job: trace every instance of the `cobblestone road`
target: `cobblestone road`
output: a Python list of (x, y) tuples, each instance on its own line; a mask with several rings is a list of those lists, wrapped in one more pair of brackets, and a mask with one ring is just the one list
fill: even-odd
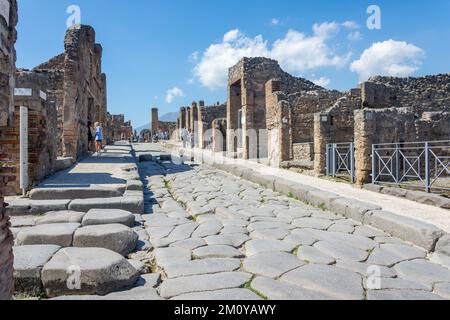
[(154, 247), (154, 268), (164, 274), (158, 290), (161, 297), (168, 299), (364, 299), (450, 299), (450, 259), (437, 255), (429, 256), (424, 250), (359, 223), (281, 195), (207, 166), (174, 165), (168, 162), (162, 166), (152, 162), (143, 162), (140, 169), (143, 176), (147, 176), (146, 183), (147, 212), (154, 212), (145, 216), (145, 226)]

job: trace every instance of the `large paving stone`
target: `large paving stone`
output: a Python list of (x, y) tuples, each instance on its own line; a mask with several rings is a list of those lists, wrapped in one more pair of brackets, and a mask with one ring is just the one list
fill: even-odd
[(208, 221), (210, 222), (203, 223), (196, 229), (192, 235), (192, 237), (201, 238), (202, 238), (219, 234), (221, 229), (223, 228), (223, 224), (218, 221)]
[(427, 254), (425, 250), (419, 248), (404, 244), (381, 244), (380, 248), (376, 248), (370, 256), (368, 260), (369, 265), (370, 264), (388, 266), (392, 266), (400, 262), (408, 260), (412, 260), (418, 258), (425, 258)]
[(287, 237), (290, 233), (290, 231), (286, 229), (259, 229), (254, 231), (253, 231), (250, 236), (254, 239), (259, 239), (278, 240), (282, 240)]
[(322, 241), (326, 241), (334, 243), (339, 243), (343, 245), (347, 245), (358, 249), (365, 250), (371, 250), (378, 246), (376, 242), (366, 237), (359, 236), (336, 232), (318, 230), (310, 229), (304, 229), (304, 231), (308, 233), (313, 237), (317, 239)]
[(321, 265), (306, 265), (284, 275), (280, 280), (287, 282), (305, 289), (316, 291), (339, 300), (364, 300), (364, 291), (362, 285), (362, 279), (359, 274), (343, 269), (331, 266)]
[(268, 253), (264, 253), (253, 256), (243, 261), (243, 269), (248, 272), (259, 275), (271, 278), (275, 278), (279, 277), (287, 272), (304, 265), (305, 264), (292, 254), (281, 252), (270, 252)]
[[(371, 269), (375, 266), (367, 263), (363, 263), (348, 261), (338, 261), (336, 265), (336, 267), (349, 270), (357, 273), (364, 277), (373, 276), (373, 269)], [(391, 268), (389, 268), (385, 266), (377, 266), (375, 267), (379, 267), (380, 277), (385, 278), (393, 278), (397, 276), (396, 271)]]
[(188, 223), (181, 225), (178, 226), (169, 234), (168, 238), (169, 238), (175, 242), (178, 241), (185, 240), (189, 238), (190, 238), (193, 233), (197, 228), (199, 224), (195, 222), (190, 222), (192, 223)]
[(247, 256), (252, 256), (260, 253), (269, 252), (292, 252), (296, 247), (294, 244), (287, 242), (275, 240), (264, 240), (258, 239), (260, 240), (253, 240), (246, 242), (245, 247)]
[(221, 290), (202, 292), (197, 292), (185, 294), (180, 295), (171, 299), (172, 300), (180, 300), (211, 301), (246, 301), (261, 300), (263, 299), (253, 292), (247, 289), (225, 289)]
[(182, 248), (170, 247), (172, 248), (160, 248), (155, 250), (155, 259), (157, 264), (162, 267), (165, 267), (166, 265), (180, 261), (185, 261), (183, 262), (190, 261), (192, 258), (192, 254), (190, 250)]
[(13, 248), (14, 260), (14, 275), (15, 291), (23, 293), (28, 293), (32, 295), (38, 294), (42, 287), (41, 280), (41, 271), (44, 266), (61, 247), (54, 245), (30, 245), (28, 246), (17, 246)]
[(322, 230), (327, 230), (333, 223), (332, 221), (324, 219), (312, 218), (299, 218), (301, 219), (296, 219), (293, 221), (293, 225), (300, 228), (306, 228)]
[(450, 283), (448, 282), (446, 283), (439, 283), (435, 285), (434, 289), (434, 293), (444, 298), (445, 299), (450, 300)]
[(120, 255), (112, 251), (101, 248), (64, 248), (57, 252), (49, 262), (44, 267), (42, 271), (42, 280), (47, 296), (51, 298), (56, 296), (73, 295), (105, 295), (114, 291), (133, 285), (139, 277), (138, 273), (127, 260)]
[(308, 246), (298, 247), (298, 251), (297, 255), (300, 260), (310, 263), (330, 265), (335, 263), (336, 261), (334, 258), (324, 253), (318, 249), (313, 247)]
[(320, 241), (313, 246), (318, 249), (325, 254), (338, 260), (345, 260), (357, 262), (361, 262), (365, 261), (370, 254), (366, 251), (349, 246), (338, 243), (336, 243), (325, 241)]
[(36, 218), (36, 225), (48, 224), (63, 223), (81, 223), (82, 220), (85, 214), (85, 213), (73, 211), (65, 210), (67, 211), (56, 211), (47, 213), (43, 216), (38, 218)]
[(17, 236), (17, 245), (40, 245), (51, 244), (63, 247), (68, 247), (72, 246), (72, 242), (74, 233), (81, 225), (77, 223), (66, 223), (62, 224), (53, 224), (41, 225), (29, 228), (23, 229)]
[(211, 246), (207, 246), (201, 247), (193, 251), (193, 256), (201, 259), (210, 258), (239, 258), (243, 256), (242, 252), (241, 252), (235, 248), (230, 246), (220, 245), (215, 245)]
[(202, 275), (183, 277), (173, 279), (169, 279), (163, 282), (160, 288), (160, 295), (165, 298), (170, 298), (184, 294), (196, 292), (212, 291), (217, 290), (237, 288), (243, 287), (251, 278), (251, 274), (240, 272), (228, 272), (224, 273), (221, 273), (209, 275)]
[(379, 290), (420, 290), (427, 291), (431, 292), (433, 288), (431, 285), (427, 285), (399, 278), (381, 278), (379, 282), (379, 288), (374, 288), (370, 287), (372, 284), (366, 280), (364, 281), (364, 285), (366, 289)]
[(395, 301), (403, 301), (416, 300), (420, 301), (429, 300), (443, 300), (439, 295), (433, 294), (429, 292), (416, 290), (384, 290), (374, 291), (372, 290), (367, 292), (367, 300)]
[(429, 251), (433, 251), (439, 238), (444, 235), (444, 232), (435, 226), (413, 219), (384, 211), (373, 211), (365, 217), (365, 222), (390, 234), (391, 235), (415, 244)]
[(84, 217), (82, 221), (83, 226), (99, 225), (116, 224), (122, 224), (129, 227), (133, 227), (135, 223), (135, 216), (130, 212), (118, 209), (93, 209), (88, 211), (88, 212)]
[(326, 295), (322, 293), (302, 288), (279, 280), (275, 280), (270, 278), (261, 277), (257, 277), (252, 281), (251, 286), (252, 288), (266, 297), (271, 300), (299, 300), (303, 301), (306, 300), (334, 300), (334, 298)]
[(441, 266), (427, 261), (423, 259), (419, 259), (415, 260), (402, 262), (395, 266), (394, 268), (399, 276), (400, 277), (408, 280), (415, 281), (426, 284), (429, 284), (441, 282), (450, 282), (450, 270)]
[(206, 237), (205, 240), (208, 245), (226, 245), (231, 246), (237, 248), (241, 247), (244, 243), (250, 240), (250, 237), (244, 234), (224, 234), (226, 235), (221, 235)]
[(436, 252), (450, 256), (450, 235), (446, 235), (442, 237), (441, 237), (438, 242), (436, 246)]
[(111, 224), (107, 225), (96, 225), (79, 228), (74, 234), (73, 247), (79, 247), (90, 248), (96, 247), (108, 249), (125, 256), (132, 252), (136, 247), (138, 239), (138, 235), (130, 228), (120, 224)]
[(198, 275), (207, 274), (211, 274), (223, 272), (229, 272), (234, 271), (240, 268), (241, 263), (239, 259), (204, 259), (189, 261), (181, 261), (169, 263), (165, 266), (165, 272), (169, 278), (174, 278), (186, 276)]
[(184, 248), (184, 249), (193, 250), (207, 245), (207, 243), (204, 239), (198, 238), (193, 238), (185, 240), (184, 240), (173, 243), (169, 246), (173, 247)]

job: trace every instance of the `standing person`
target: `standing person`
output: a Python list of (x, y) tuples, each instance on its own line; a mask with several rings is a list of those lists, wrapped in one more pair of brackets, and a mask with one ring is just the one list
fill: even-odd
[(103, 140), (103, 130), (101, 124), (98, 122), (96, 122), (95, 125), (96, 132), (95, 133), (95, 137), (96, 151), (97, 153), (101, 152), (102, 148), (103, 148), (102, 144)]
[(94, 137), (93, 133), (92, 122), (88, 121), (88, 150), (89, 152), (93, 152), (94, 150)]

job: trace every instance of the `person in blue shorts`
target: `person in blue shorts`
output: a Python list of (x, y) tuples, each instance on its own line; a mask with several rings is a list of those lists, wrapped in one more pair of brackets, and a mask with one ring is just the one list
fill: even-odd
[(96, 151), (97, 153), (101, 152), (101, 151), (103, 147), (103, 130), (101, 124), (102, 123), (96, 122), (95, 125), (95, 137)]

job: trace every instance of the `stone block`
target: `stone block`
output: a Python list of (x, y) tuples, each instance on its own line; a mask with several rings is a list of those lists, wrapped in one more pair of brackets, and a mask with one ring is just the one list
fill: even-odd
[(341, 197), (337, 194), (325, 191), (319, 190), (313, 190), (308, 192), (306, 196), (306, 201), (312, 205), (315, 206), (324, 206), (324, 208), (329, 209), (331, 208), (331, 202)]
[(393, 236), (412, 243), (429, 251), (434, 251), (438, 239), (444, 235), (444, 231), (432, 225), (413, 219), (385, 211), (374, 211), (367, 214), (364, 220), (364, 222), (388, 233)]
[(138, 180), (128, 180), (126, 186), (126, 190), (135, 191), (142, 191), (143, 189), (143, 185), (142, 181)]
[(27, 246), (17, 246), (13, 248), (14, 258), (14, 272), (15, 292), (26, 293), (34, 296), (39, 294), (42, 288), (41, 277), (41, 271), (44, 266), (60, 248), (59, 246), (51, 245), (31, 245)]
[(74, 233), (81, 225), (77, 223), (64, 223), (58, 224), (56, 223), (54, 224), (39, 225), (37, 226), (23, 229), (18, 233), (16, 241), (19, 246), (24, 245), (45, 245), (49, 244), (64, 247), (68, 247), (72, 246), (72, 242)]
[(329, 210), (335, 213), (342, 215), (346, 217), (357, 221), (362, 222), (366, 213), (372, 211), (382, 210), (383, 209), (379, 206), (364, 202), (355, 199), (345, 198), (339, 198), (331, 201), (331, 204)]
[(122, 256), (112, 251), (101, 248), (64, 248), (54, 255), (52, 259), (45, 265), (42, 271), (42, 280), (44, 288), (48, 297), (53, 297), (67, 295), (104, 295), (133, 285), (137, 280), (139, 276), (138, 271)]
[(83, 216), (82, 225), (84, 226), (97, 225), (118, 224), (122, 224), (129, 227), (133, 227), (135, 223), (135, 216), (130, 212), (124, 210), (118, 209), (93, 209)]

